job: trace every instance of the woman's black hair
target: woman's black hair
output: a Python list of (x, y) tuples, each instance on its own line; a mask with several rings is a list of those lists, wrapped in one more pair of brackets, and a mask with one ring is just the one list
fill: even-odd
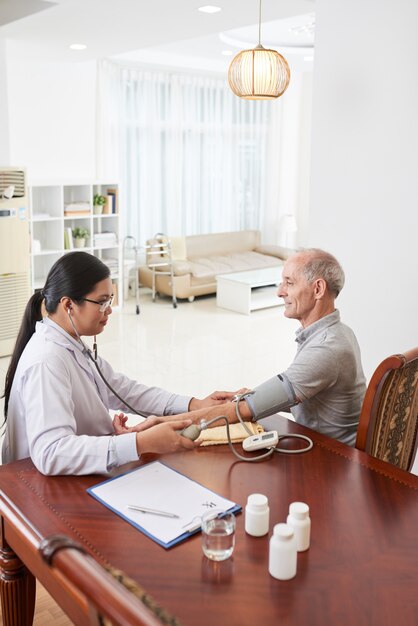
[(42, 320), (41, 307), (43, 300), (45, 308), (48, 313), (54, 313), (62, 297), (66, 296), (77, 303), (81, 303), (84, 297), (93, 290), (96, 284), (110, 276), (110, 269), (96, 257), (88, 253), (80, 251), (74, 251), (66, 254), (58, 259), (49, 271), (44, 288), (40, 291), (34, 293), (27, 304), (17, 339), (6, 376), (4, 395), (4, 417), (6, 422), (7, 417), (10, 394), (17, 366), (22, 353), (26, 345), (35, 331), (36, 322)]

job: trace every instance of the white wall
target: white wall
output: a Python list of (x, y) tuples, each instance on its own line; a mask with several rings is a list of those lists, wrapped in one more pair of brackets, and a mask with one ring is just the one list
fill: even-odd
[(418, 21), (418, 3), (410, 0), (364, 0), (360, 3), (349, 0), (316, 0), (316, 44), (313, 100), (310, 235), (310, 244), (330, 249), (340, 259), (346, 271), (347, 283), (338, 303), (345, 321), (355, 330), (361, 346), (366, 375), (370, 375), (382, 358), (394, 352), (401, 352), (418, 344), (418, 294), (416, 274), (418, 267), (418, 83), (417, 79), (418, 47), (416, 28)]
[(47, 62), (29, 58), (25, 54), (24, 45), (16, 42), (7, 41), (8, 102), (9, 106), (9, 124), (11, 161), (15, 164), (25, 166), (30, 180), (45, 179), (90, 179), (96, 177), (95, 143), (96, 65), (94, 61), (67, 63), (51, 61)]
[[(310, 123), (312, 103), (312, 71), (293, 66), (289, 55), (287, 58), (291, 67), (291, 77), (289, 87), (281, 98), (273, 102), (264, 103), (269, 107), (276, 107), (278, 115), (274, 115), (269, 138), (267, 162), (273, 173), (271, 180), (272, 184), (267, 186), (262, 227), (263, 242), (291, 247), (299, 245), (306, 245), (307, 239), (306, 217), (309, 205), (310, 132)], [(283, 230), (284, 224), (282, 218), (285, 214), (295, 216), (298, 229), (298, 233), (287, 233)]]
[(10, 144), (9, 140), (8, 111), (8, 94), (7, 73), (6, 42), (0, 38), (0, 165), (10, 165)]
[(282, 225), (278, 219), (277, 224), (279, 238), (274, 242), (292, 247), (306, 245), (307, 235), (307, 215), (309, 204), (310, 139), (311, 135), (310, 123), (312, 103), (312, 70), (307, 71), (292, 71), (289, 87), (282, 97), (283, 117), (283, 130), (278, 139), (279, 145), (277, 165), (280, 184), (280, 189), (278, 203), (278, 211), (280, 216), (288, 214), (295, 216), (298, 230), (296, 234), (287, 234), (279, 232)]

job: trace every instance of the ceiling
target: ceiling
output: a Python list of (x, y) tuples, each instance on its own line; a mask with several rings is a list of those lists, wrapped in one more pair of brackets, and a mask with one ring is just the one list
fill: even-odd
[[(258, 43), (258, 0), (208, 0), (223, 9), (219, 13), (209, 14), (198, 12), (198, 7), (206, 4), (206, 0), (0, 0), (0, 38), (8, 40), (16, 53), (29, 58), (69, 61), (83, 61), (106, 57), (116, 57), (127, 60), (140, 60), (149, 62), (200, 67), (221, 71), (232, 60), (222, 53), (228, 51), (234, 55), (242, 48), (253, 47)], [(313, 42), (314, 0), (263, 0), (261, 41), (265, 47), (273, 47), (287, 54), (297, 55), (306, 60), (312, 60)], [(69, 50), (69, 44), (86, 43), (87, 49), (80, 51)]]

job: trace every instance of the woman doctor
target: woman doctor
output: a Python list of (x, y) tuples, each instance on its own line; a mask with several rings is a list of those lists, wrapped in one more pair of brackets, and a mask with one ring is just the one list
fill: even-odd
[[(109, 268), (93, 255), (83, 252), (71, 252), (60, 258), (50, 270), (44, 288), (32, 296), (28, 303), (6, 377), (4, 414), (7, 421), (3, 450), (3, 463), (30, 457), (39, 471), (47, 475), (105, 473), (113, 468), (138, 459), (139, 455), (146, 452), (164, 453), (193, 448), (197, 445), (177, 432), (192, 423), (189, 419), (163, 418), (151, 417), (135, 429), (126, 429), (123, 416), (117, 416), (114, 429), (108, 410), (136, 410), (145, 414), (172, 415), (223, 403), (234, 394), (226, 392), (216, 392), (203, 400), (177, 395), (156, 387), (148, 387), (113, 371), (109, 363), (97, 356), (98, 369), (80, 336), (96, 336), (104, 330), (112, 310), (113, 295)], [(49, 315), (42, 320), (41, 308), (42, 302)], [(107, 388), (102, 376), (113, 390)]]

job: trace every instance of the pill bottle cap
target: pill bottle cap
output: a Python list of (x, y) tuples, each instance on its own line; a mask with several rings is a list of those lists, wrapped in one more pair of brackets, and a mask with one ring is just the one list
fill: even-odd
[(308, 517), (309, 513), (309, 506), (306, 504), (302, 502), (294, 502), (290, 504), (289, 509), (289, 514), (294, 517), (298, 519), (304, 519)]
[(248, 496), (247, 504), (252, 508), (256, 509), (257, 510), (264, 510), (268, 504), (268, 499), (265, 495), (256, 493)]
[(294, 533), (292, 528), (288, 525), (284, 523), (279, 523), (274, 526), (273, 532), (274, 536), (276, 536), (283, 540), (289, 540), (293, 537)]

